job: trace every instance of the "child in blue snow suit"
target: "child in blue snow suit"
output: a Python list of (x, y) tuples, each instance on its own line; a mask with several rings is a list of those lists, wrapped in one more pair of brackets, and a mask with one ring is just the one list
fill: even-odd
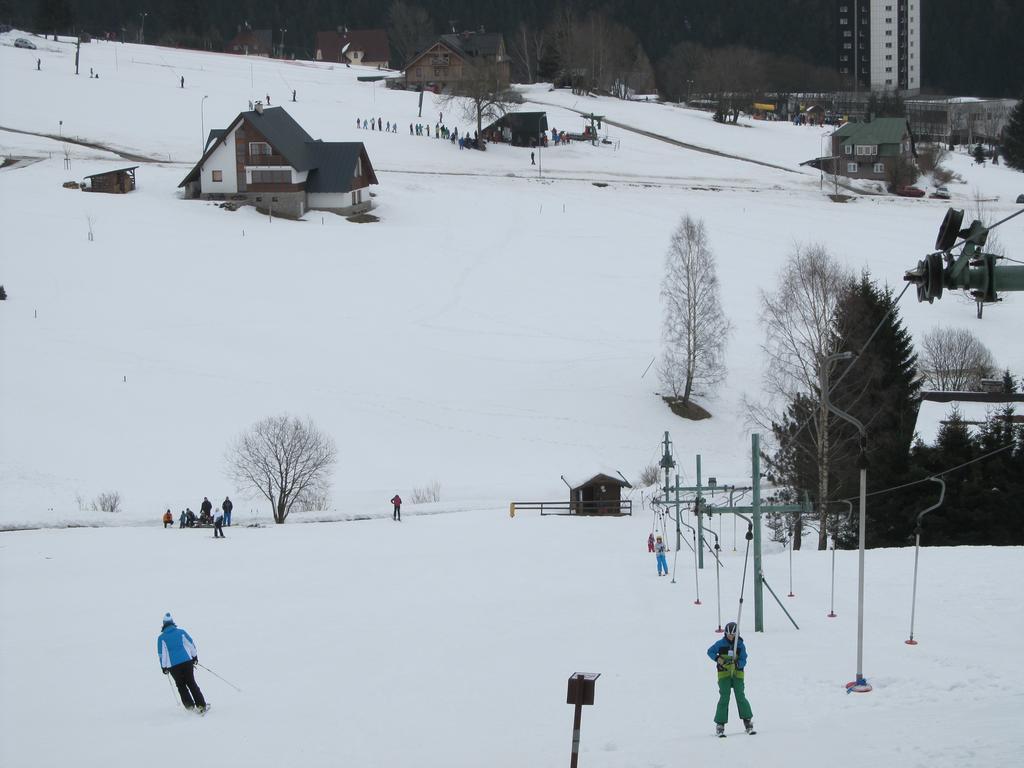
[(655, 549), (658, 572), (659, 577), (663, 575), (668, 575), (669, 572), (666, 557), (666, 547), (660, 535), (656, 537)]

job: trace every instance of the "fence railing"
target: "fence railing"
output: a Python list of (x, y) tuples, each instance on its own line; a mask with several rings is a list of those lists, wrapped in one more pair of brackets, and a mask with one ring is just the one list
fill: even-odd
[(516, 512), (527, 511), (539, 511), (541, 515), (632, 515), (632, 502), (630, 498), (621, 500), (585, 501), (570, 501), (512, 502), (510, 506), (510, 513), (513, 517)]

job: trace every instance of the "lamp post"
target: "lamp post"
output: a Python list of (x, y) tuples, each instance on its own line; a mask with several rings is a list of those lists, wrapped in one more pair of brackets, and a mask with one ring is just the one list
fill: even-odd
[(287, 28), (280, 28), (279, 30), (281, 34), (280, 46), (280, 50), (279, 57), (283, 59), (285, 56), (285, 45), (284, 41), (285, 37), (285, 33), (287, 32)]
[(140, 28), (139, 39), (140, 44), (144, 44), (144, 25), (146, 16), (148, 16), (148, 12), (140, 12), (141, 22)]
[(694, 80), (687, 80), (687, 106), (689, 106), (691, 95), (691, 90)]
[(205, 124), (205, 114), (204, 116), (205, 101), (208, 97), (208, 95), (203, 95), (201, 102), (201, 157), (205, 150), (206, 143)]

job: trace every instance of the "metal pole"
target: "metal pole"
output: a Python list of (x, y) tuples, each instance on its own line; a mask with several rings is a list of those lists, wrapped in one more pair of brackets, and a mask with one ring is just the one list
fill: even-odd
[(718, 622), (716, 632), (723, 632), (721, 620), (721, 602), (720, 579), (720, 549), (718, 536), (716, 536), (715, 544), (716, 566), (716, 595)]
[(793, 549), (795, 537), (793, 529), (792, 531), (791, 529), (789, 539), (790, 539), (789, 544), (789, 590), (788, 597), (794, 597), (793, 588), (793, 576), (792, 565)]
[(754, 594), (755, 628), (756, 632), (764, 631), (763, 614), (763, 596), (761, 575), (762, 571), (761, 544), (761, 516), (759, 434), (754, 432), (752, 439), (753, 500), (752, 505), (754, 556)]
[(855, 684), (860, 687), (865, 684), (863, 673), (864, 594), (864, 573), (865, 551), (866, 517), (866, 467), (862, 466), (860, 472), (859, 528), (858, 589), (858, 609), (857, 668)]
[(576, 678), (577, 682), (577, 699), (575, 703), (570, 768), (577, 768), (580, 736), (584, 678), (582, 674), (578, 674)]
[(836, 539), (835, 534), (833, 534), (833, 542), (831, 560), (831, 588), (830, 611), (826, 616), (832, 618), (836, 617), (834, 610), (835, 577), (835, 561)]
[(695, 509), (697, 520), (697, 529), (698, 547), (699, 553), (697, 565), (698, 569), (703, 569), (704, 565), (703, 556), (703, 524), (700, 509), (702, 480), (701, 473), (701, 457), (698, 453), (696, 457), (696, 496)]
[(737, 629), (733, 645), (733, 651), (734, 659), (736, 656), (739, 636), (744, 598), (746, 572), (751, 540), (753, 539), (752, 524), (748, 522), (748, 530), (746, 536), (747, 543), (744, 561), (744, 567), (741, 582), (741, 591), (736, 621)]
[(201, 102), (201, 157), (205, 150), (206, 143), (205, 126), (205, 116), (204, 111), (205, 105), (205, 101), (208, 97), (208, 95), (203, 95)]
[(912, 606), (909, 638), (905, 643), (909, 645), (916, 645), (917, 641), (914, 638), (914, 629), (916, 602), (916, 592), (918, 569), (918, 562), (922, 517), (942, 505), (944, 498), (945, 484), (941, 477), (931, 477), (930, 480), (940, 483), (941, 488), (938, 502), (924, 510), (917, 517), (915, 533), (915, 554), (912, 599)]

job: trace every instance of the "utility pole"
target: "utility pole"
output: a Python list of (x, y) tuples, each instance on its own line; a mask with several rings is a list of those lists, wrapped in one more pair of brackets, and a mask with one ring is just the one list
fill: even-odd
[(148, 12), (141, 12), (140, 14), (141, 20), (139, 36), (139, 40), (140, 44), (144, 44), (144, 25), (146, 16), (148, 16)]

